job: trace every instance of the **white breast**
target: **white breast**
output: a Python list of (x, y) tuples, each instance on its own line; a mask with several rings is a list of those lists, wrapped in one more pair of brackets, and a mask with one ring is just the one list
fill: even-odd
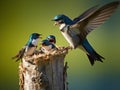
[(36, 47), (30, 47), (32, 48), (27, 48), (26, 53), (24, 54), (28, 55), (32, 55), (36, 49)]
[(32, 42), (33, 45), (36, 46), (37, 46), (38, 42), (39, 39), (33, 39)]
[[(62, 34), (68, 42), (70, 45), (70, 47), (71, 45), (74, 49), (76, 45), (75, 44), (72, 36), (75, 36), (74, 35), (75, 34), (71, 31), (68, 32), (68, 27), (70, 26), (66, 25), (62, 25), (60, 28)], [(71, 32), (72, 32), (72, 33), (71, 34)], [(73, 35), (72, 35), (72, 34), (73, 34)]]

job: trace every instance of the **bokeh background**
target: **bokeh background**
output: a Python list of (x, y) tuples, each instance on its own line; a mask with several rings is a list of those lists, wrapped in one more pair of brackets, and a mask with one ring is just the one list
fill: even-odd
[[(54, 34), (56, 36), (57, 40), (57, 45), (60, 46), (67, 46), (69, 45), (61, 34), (58, 28), (53, 25), (55, 23), (50, 20), (56, 15), (59, 14), (65, 14), (73, 18), (79, 15), (86, 10), (91, 7), (97, 4), (98, 4), (102, 5), (115, 0), (0, 0), (0, 90), (19, 90), (19, 81), (18, 70), (19, 62), (13, 62), (15, 61), (10, 58), (13, 56), (18, 52), (27, 41), (29, 37), (30, 34), (34, 32), (42, 33), (43, 35), (43, 39), (47, 37), (46, 36), (50, 34)], [(69, 52), (65, 60), (68, 62), (69, 66), (68, 72), (69, 90), (120, 90), (120, 6), (113, 15), (108, 21), (98, 28), (91, 33), (89, 34), (88, 39), (97, 52), (99, 53), (106, 58), (104, 61), (104, 63), (96, 62), (94, 66), (91, 66), (88, 60), (86, 55), (80, 50), (76, 49)]]

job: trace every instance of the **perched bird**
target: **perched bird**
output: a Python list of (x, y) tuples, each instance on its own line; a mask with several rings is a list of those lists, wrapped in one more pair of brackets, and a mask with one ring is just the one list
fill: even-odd
[(48, 35), (46, 39), (53, 44), (56, 44), (56, 37), (53, 35), (49, 35), (49, 37)]
[(48, 53), (48, 52), (56, 49), (56, 46), (50, 42), (46, 39), (41, 41), (41, 45), (40, 50), (44, 53)]
[(26, 55), (24, 56), (29, 56), (33, 55), (35, 50), (36, 50), (39, 38), (40, 38), (41, 34), (36, 33), (32, 33), (30, 36), (28, 41), (26, 45), (20, 50), (16, 56), (12, 57), (12, 59), (16, 59), (17, 62), (18, 60), (22, 59), (23, 56)]
[(116, 9), (118, 7), (119, 3), (119, 1), (114, 1), (116, 2), (112, 2), (103, 6), (99, 8), (98, 6), (95, 6), (89, 9), (79, 16), (72, 20), (67, 16), (63, 14), (58, 15), (54, 17), (53, 21), (55, 21), (55, 25), (58, 25), (60, 29), (61, 32), (70, 45), (73, 49), (79, 48), (83, 50), (86, 54), (88, 57), (91, 64), (92, 66), (96, 60), (102, 62), (104, 62), (101, 60), (105, 58), (103, 57), (96, 52), (89, 43), (86, 37), (89, 33), (102, 24), (109, 18)]

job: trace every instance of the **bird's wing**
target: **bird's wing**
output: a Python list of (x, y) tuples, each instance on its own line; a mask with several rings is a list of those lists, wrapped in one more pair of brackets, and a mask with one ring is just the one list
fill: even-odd
[(77, 17), (73, 19), (73, 22), (76, 23), (79, 21), (81, 21), (87, 18), (91, 15), (98, 9), (98, 5), (95, 6), (90, 8), (84, 12), (84, 13)]
[(79, 31), (79, 36), (82, 38), (86, 38), (87, 35), (93, 30), (105, 22), (112, 14), (118, 6), (119, 5), (119, 1), (115, 1), (117, 2), (108, 3), (110, 4), (105, 5), (99, 9), (95, 12), (93, 13), (89, 16), (83, 20), (78, 22), (77, 23), (70, 26), (71, 31), (73, 28), (73, 31), (76, 27)]
[(16, 62), (21, 59), (22, 59), (23, 56), (25, 51), (25, 45), (18, 53), (18, 54), (13, 57), (12, 58), (12, 59), (16, 59)]

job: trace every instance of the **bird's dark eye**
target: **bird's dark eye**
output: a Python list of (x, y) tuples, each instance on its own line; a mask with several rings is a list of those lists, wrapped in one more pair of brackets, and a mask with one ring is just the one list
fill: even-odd
[(54, 39), (49, 39), (49, 42), (54, 42)]
[(47, 44), (43, 43), (42, 42), (42, 46), (45, 46)]

